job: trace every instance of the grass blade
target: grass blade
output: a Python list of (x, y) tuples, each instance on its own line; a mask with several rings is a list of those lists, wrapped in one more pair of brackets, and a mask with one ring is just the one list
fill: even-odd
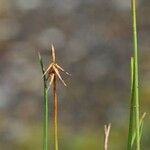
[[(43, 122), (43, 150), (48, 150), (48, 138), (49, 136), (48, 131), (49, 123), (48, 119), (49, 117), (48, 113), (49, 115), (48, 104), (48, 97), (47, 82), (45, 74), (43, 77), (44, 90), (43, 91), (44, 95), (44, 99), (43, 106), (44, 104), (43, 117), (44, 117)], [(42, 72), (43, 75), (44, 73), (45, 72), (43, 63), (40, 53), (38, 53), (39, 57), (39, 61), (41, 66)]]
[(134, 59), (135, 58), (131, 57), (131, 95), (130, 100), (131, 98), (130, 102), (131, 100), (130, 105), (130, 116), (129, 125), (128, 140), (128, 150), (131, 150), (132, 149), (132, 145), (134, 130), (135, 118), (135, 114), (134, 105), (135, 101), (134, 88), (135, 90), (134, 85), (135, 80), (134, 77), (135, 72), (134, 65)]
[(137, 22), (136, 18), (137, 20), (136, 13), (136, 0), (131, 0), (131, 12), (132, 20), (133, 36), (133, 41), (134, 63), (134, 68), (135, 72), (134, 79), (135, 80), (134, 84), (135, 102), (135, 123), (136, 139), (135, 137), (136, 150), (140, 150), (140, 127), (139, 110), (140, 110), (139, 107), (139, 79), (138, 75), (139, 77), (138, 69), (139, 65), (138, 60), (138, 43), (137, 38), (138, 40), (137, 35)]

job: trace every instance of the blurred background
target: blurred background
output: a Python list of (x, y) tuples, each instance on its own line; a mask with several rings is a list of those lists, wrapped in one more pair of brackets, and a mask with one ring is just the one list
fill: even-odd
[[(38, 59), (37, 51), (41, 52), (46, 68), (50, 60), (50, 46), (52, 42), (55, 45), (58, 63), (67, 71), (71, 73), (71, 77), (62, 75), (68, 86), (66, 89), (59, 81), (59, 126), (60, 150), (95, 150), (102, 149), (103, 141), (103, 125), (112, 122), (112, 128), (110, 138), (110, 149), (115, 150), (121, 150), (126, 149), (127, 140), (129, 107), (130, 101), (130, 58), (132, 54), (132, 32), (130, 12), (130, 0), (56, 0), (0, 0), (0, 149), (7, 150), (42, 150), (42, 111), (43, 97), (42, 93), (43, 85), (41, 77), (42, 75)], [(150, 136), (150, 119), (149, 115), (150, 109), (150, 49), (150, 0), (138, 0), (138, 16), (139, 46), (140, 52), (139, 56), (140, 66), (140, 84), (141, 110), (141, 114), (146, 111), (147, 115), (145, 122), (142, 143), (143, 150), (149, 150), (150, 144), (149, 140)], [(51, 97), (49, 102), (50, 114), (50, 149), (53, 149), (52, 113), (53, 114), (52, 104), (53, 104)]]

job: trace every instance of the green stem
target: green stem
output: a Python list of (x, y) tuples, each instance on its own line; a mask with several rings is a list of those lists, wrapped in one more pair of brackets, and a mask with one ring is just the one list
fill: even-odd
[(135, 105), (136, 109), (135, 113), (136, 117), (135, 115), (135, 120), (136, 136), (136, 150), (140, 150), (140, 132), (139, 123), (140, 123), (139, 119), (140, 121), (139, 116), (139, 86), (138, 71), (138, 49), (137, 34), (137, 28), (136, 13), (136, 0), (131, 0), (132, 17), (133, 35), (133, 42), (134, 54), (134, 58), (135, 62), (134, 60), (135, 64), (134, 62), (135, 76), (135, 84), (134, 82), (135, 90)]
[[(48, 113), (49, 115), (48, 100), (48, 90), (46, 76), (43, 76), (43, 81), (44, 89), (43, 93), (44, 91), (44, 96), (43, 107), (44, 105), (43, 114), (43, 150), (48, 150), (48, 135), (49, 137), (48, 131), (49, 121), (48, 117), (49, 119)], [(41, 57), (40, 53), (38, 53), (39, 55), (39, 60), (41, 67), (43, 75), (45, 71), (44, 70), (43, 62)]]
[(44, 111), (43, 115), (44, 113), (43, 126), (43, 150), (48, 150), (48, 133), (49, 119), (48, 121), (49, 116), (48, 113), (49, 115), (48, 104), (48, 92), (47, 88), (44, 88)]
[(134, 77), (134, 73), (135, 75), (134, 70), (134, 59), (135, 58), (131, 57), (131, 95), (130, 100), (131, 98), (130, 102), (131, 100), (130, 105), (130, 116), (129, 125), (128, 140), (128, 150), (131, 150), (132, 149), (132, 145), (134, 130), (134, 126), (135, 116), (134, 118), (135, 114), (134, 106), (135, 102), (135, 98), (133, 97), (135, 97), (134, 92), (134, 80), (135, 82)]

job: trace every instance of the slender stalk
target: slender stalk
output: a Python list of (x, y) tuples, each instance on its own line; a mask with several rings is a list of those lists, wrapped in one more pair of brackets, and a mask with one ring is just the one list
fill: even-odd
[(58, 105), (57, 90), (57, 78), (55, 73), (53, 83), (53, 93), (54, 107), (54, 145), (55, 143), (54, 147), (55, 145), (55, 150), (58, 150)]
[(43, 130), (43, 137), (44, 135), (43, 144), (43, 148), (44, 150), (48, 150), (48, 131), (49, 133), (48, 129), (49, 123), (49, 119), (48, 121), (49, 116), (48, 113), (49, 115), (48, 104), (48, 93), (47, 89), (48, 88), (44, 89), (44, 114), (43, 112), (44, 116), (43, 125), (44, 123)]
[(106, 124), (104, 127), (104, 150), (108, 150), (108, 142), (110, 133), (111, 125), (112, 124), (108, 124), (108, 127)]
[[(48, 120), (49, 116), (48, 113), (49, 115), (48, 102), (48, 92), (46, 76), (44, 75), (43, 78), (43, 83), (44, 87), (42, 88), (44, 88), (43, 92), (44, 96), (43, 107), (44, 105), (43, 114), (43, 150), (48, 150), (48, 135), (49, 137), (48, 132), (49, 121)], [(40, 53), (38, 53), (39, 57), (40, 65), (41, 65), (42, 73), (44, 74), (45, 70), (44, 69), (43, 63)]]
[(139, 79), (138, 74), (139, 76), (138, 69), (138, 49), (137, 34), (137, 27), (136, 12), (136, 0), (131, 0), (132, 20), (133, 36), (133, 42), (134, 56), (134, 60), (135, 64), (134, 62), (135, 76), (135, 84), (134, 82), (135, 90), (135, 108), (136, 106), (135, 110), (136, 108), (135, 113), (135, 121), (136, 137), (136, 150), (140, 150), (140, 129), (139, 125), (140, 127), (139, 123), (140, 125), (139, 112), (139, 81), (138, 77)]
[(132, 149), (132, 145), (134, 130), (135, 116), (135, 112), (134, 107), (135, 109), (134, 104), (135, 106), (135, 101), (134, 88), (135, 90), (134, 85), (134, 81), (135, 83), (134, 76), (135, 72), (134, 71), (134, 59), (135, 58), (131, 57), (131, 95), (130, 100), (131, 98), (130, 102), (131, 100), (130, 105), (130, 114), (129, 125), (128, 140), (128, 150), (131, 150)]

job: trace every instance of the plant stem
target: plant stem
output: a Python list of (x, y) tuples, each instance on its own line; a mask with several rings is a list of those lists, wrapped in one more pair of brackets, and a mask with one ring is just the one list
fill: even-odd
[(108, 141), (110, 133), (111, 125), (112, 124), (107, 124), (109, 125), (105, 125), (104, 128), (104, 150), (108, 150)]
[(135, 80), (134, 77), (135, 72), (134, 69), (134, 59), (135, 58), (131, 57), (131, 80), (130, 78), (131, 82), (131, 86), (130, 91), (131, 89), (130, 98), (130, 115), (129, 124), (128, 139), (128, 150), (131, 150), (132, 148), (132, 143), (134, 131), (135, 116), (135, 111), (134, 107), (135, 105), (135, 101), (134, 88), (135, 90), (134, 85)]
[(136, 150), (140, 150), (140, 132), (139, 123), (140, 123), (139, 119), (140, 121), (139, 116), (139, 86), (138, 71), (138, 49), (137, 34), (137, 28), (136, 13), (136, 0), (131, 0), (131, 5), (132, 15), (132, 19), (133, 35), (133, 42), (134, 54), (134, 58), (135, 62), (134, 60), (135, 77), (135, 81), (134, 85), (135, 87), (135, 105), (136, 109), (135, 113), (136, 117), (135, 115), (135, 120), (136, 136)]
[[(43, 85), (44, 91), (43, 89), (44, 96), (43, 107), (44, 105), (43, 112), (43, 150), (48, 150), (48, 135), (49, 137), (48, 132), (48, 128), (49, 124), (48, 117), (49, 119), (48, 113), (49, 115), (48, 100), (48, 92), (47, 83), (46, 76), (43, 76)], [(44, 67), (42, 59), (40, 53), (38, 53), (39, 57), (39, 60), (41, 67), (43, 75), (45, 71), (44, 72)]]
[(57, 87), (56, 83), (57, 84), (56, 74), (54, 75), (53, 86), (53, 93), (54, 107), (54, 145), (55, 143), (54, 147), (55, 145), (55, 150), (58, 150), (58, 103), (57, 92), (56, 94), (57, 90), (56, 85)]
[(49, 116), (48, 113), (49, 115), (48, 106), (48, 91), (46, 87), (44, 90), (44, 118), (43, 122), (44, 126), (43, 127), (43, 131), (44, 135), (42, 136), (44, 136), (43, 147), (44, 150), (48, 150), (48, 129), (49, 121), (48, 120)]

